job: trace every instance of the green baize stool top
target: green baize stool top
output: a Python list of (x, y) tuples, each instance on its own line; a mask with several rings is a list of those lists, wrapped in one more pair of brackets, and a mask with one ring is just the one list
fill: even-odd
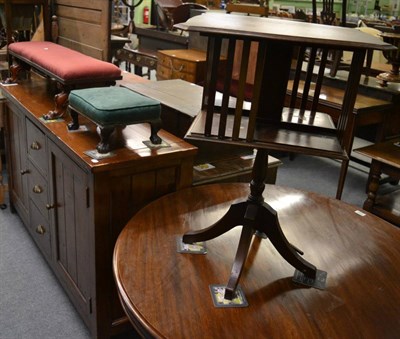
[(108, 138), (116, 126), (123, 126), (140, 123), (149, 123), (151, 127), (151, 132), (150, 141), (154, 144), (160, 144), (162, 140), (158, 137), (157, 133), (161, 127), (161, 105), (158, 101), (134, 92), (126, 88), (113, 86), (113, 87), (88, 88), (82, 89), (72, 90), (69, 95), (69, 104), (73, 121), (68, 127), (71, 131), (79, 128), (78, 113), (90, 119), (100, 127), (100, 134), (101, 140), (97, 147), (99, 153), (109, 153), (110, 147)]
[(144, 96), (122, 87), (102, 87), (100, 88), (91, 88), (75, 90), (71, 91), (69, 97), (69, 105), (74, 109), (100, 126), (107, 126), (126, 125), (154, 120), (160, 118), (161, 108), (160, 103), (153, 99)]

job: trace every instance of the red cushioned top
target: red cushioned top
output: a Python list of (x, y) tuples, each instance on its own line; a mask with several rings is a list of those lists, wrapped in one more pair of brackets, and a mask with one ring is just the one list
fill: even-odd
[(29, 41), (25, 42), (16, 42), (9, 45), (8, 50), (27, 60), (28, 60), (62, 79), (66, 81), (86, 79), (118, 79), (121, 75), (121, 70), (116, 66), (108, 62), (102, 61), (73, 50), (51, 42), (45, 41)]

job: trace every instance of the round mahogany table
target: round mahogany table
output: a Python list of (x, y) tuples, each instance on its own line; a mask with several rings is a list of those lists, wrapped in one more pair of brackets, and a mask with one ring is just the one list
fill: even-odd
[(268, 240), (254, 237), (246, 264), (239, 282), (249, 306), (240, 308), (216, 308), (208, 286), (215, 284), (227, 285), (242, 227), (236, 227), (227, 233), (207, 242), (207, 254), (183, 254), (177, 252), (176, 239), (188, 231), (208, 227), (220, 218), (232, 203), (245, 200), (249, 191), (247, 184), (215, 184), (186, 189), (163, 197), (145, 207), (132, 218), (120, 235), (116, 243), (113, 260), (114, 274), (121, 302), (131, 322), (143, 337), (172, 338), (341, 338), (400, 338), (400, 229), (357, 207), (320, 195), (267, 184), (264, 194), (265, 200), (277, 211), (281, 226), (289, 242), (304, 251), (304, 258), (328, 274), (326, 288), (322, 290), (295, 284), (292, 280), (294, 268), (283, 259)]

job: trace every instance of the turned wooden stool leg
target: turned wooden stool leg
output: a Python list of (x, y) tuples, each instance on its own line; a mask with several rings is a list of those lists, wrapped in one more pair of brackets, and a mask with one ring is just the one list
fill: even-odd
[(79, 114), (74, 109), (70, 109), (70, 115), (72, 119), (72, 122), (68, 124), (68, 130), (78, 130), (80, 126), (79, 121)]
[(10, 72), (10, 76), (3, 82), (6, 84), (12, 84), (17, 82), (19, 72), (24, 68), (19, 64), (18, 63), (16, 64), (12, 64), (9, 68)]
[(151, 129), (151, 133), (150, 140), (153, 144), (160, 144), (162, 143), (162, 139), (158, 136), (158, 132), (161, 128), (162, 124), (162, 120), (160, 119), (156, 120), (154, 120), (150, 122)]
[(110, 145), (109, 141), (110, 137), (113, 132), (115, 128), (113, 127), (100, 127), (100, 139), (101, 139), (96, 148), (99, 153), (108, 153), (110, 150)]
[(68, 100), (69, 92), (62, 88), (60, 93), (56, 94), (54, 98), (55, 105), (55, 109), (53, 111), (49, 111), (48, 113), (43, 115), (44, 120), (51, 120), (60, 118), (64, 116), (68, 107)]

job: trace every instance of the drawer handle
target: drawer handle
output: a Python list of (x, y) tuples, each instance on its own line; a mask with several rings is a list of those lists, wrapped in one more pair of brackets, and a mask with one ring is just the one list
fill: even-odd
[(26, 170), (21, 170), (20, 173), (22, 175), (28, 174), (29, 173), (29, 169), (24, 169)]
[(40, 234), (41, 235), (45, 234), (46, 230), (44, 226), (42, 225), (38, 225), (36, 229), (36, 233)]
[(184, 64), (181, 64), (179, 68), (175, 68), (173, 65), (173, 63), (171, 59), (169, 59), (170, 64), (170, 68), (174, 71), (176, 72), (180, 72), (183, 71), (184, 67)]
[(55, 204), (46, 204), (46, 208), (47, 210), (54, 209), (56, 207)]
[(35, 185), (33, 188), (33, 192), (39, 194), (43, 192), (43, 190), (41, 186), (39, 185)]
[(41, 145), (36, 141), (32, 142), (32, 143), (30, 147), (32, 150), (39, 150), (41, 149)]

